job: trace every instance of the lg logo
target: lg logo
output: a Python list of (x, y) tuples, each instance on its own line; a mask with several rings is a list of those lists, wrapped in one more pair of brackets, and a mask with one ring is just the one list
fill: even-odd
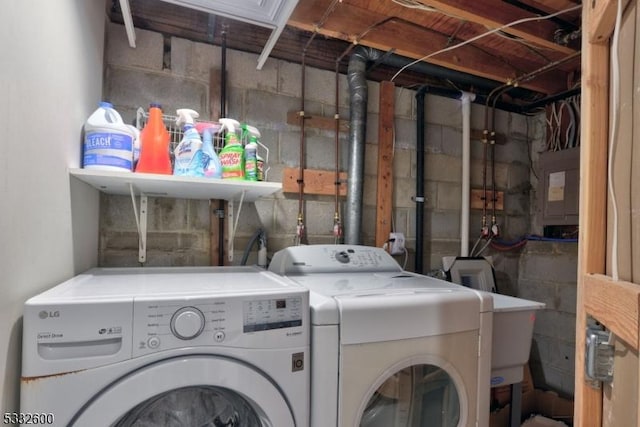
[(52, 318), (59, 318), (60, 316), (60, 312), (58, 311), (49, 311), (43, 310), (39, 312), (39, 318), (45, 320), (43, 319)]

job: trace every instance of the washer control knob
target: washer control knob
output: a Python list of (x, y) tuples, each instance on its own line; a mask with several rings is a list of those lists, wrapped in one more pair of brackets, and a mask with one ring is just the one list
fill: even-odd
[(147, 346), (151, 349), (157, 349), (160, 345), (160, 341), (159, 337), (155, 336), (151, 337), (147, 340)]
[(223, 331), (219, 331), (214, 334), (214, 340), (217, 342), (222, 342), (225, 338), (225, 334)]
[(171, 319), (170, 325), (172, 333), (179, 339), (187, 340), (195, 338), (204, 330), (205, 320), (203, 313), (198, 309), (194, 307), (183, 307), (174, 313)]
[(336, 253), (336, 259), (341, 263), (348, 263), (350, 260), (349, 254), (345, 251), (341, 251), (341, 252)]

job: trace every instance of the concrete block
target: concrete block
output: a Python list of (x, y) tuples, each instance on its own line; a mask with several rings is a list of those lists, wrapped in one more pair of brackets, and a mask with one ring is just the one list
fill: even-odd
[(187, 230), (188, 216), (189, 218), (188, 207), (188, 199), (181, 199), (150, 197), (148, 200), (148, 230), (153, 231), (172, 231)]
[(512, 190), (529, 190), (532, 188), (531, 183), (531, 176), (530, 167), (528, 163), (518, 163), (514, 162), (509, 165), (508, 170), (508, 188)]
[(302, 65), (286, 61), (278, 61), (278, 93), (299, 98), (301, 97), (301, 66)]
[(529, 194), (526, 192), (515, 192), (517, 193), (506, 192), (504, 195), (504, 209), (505, 213), (509, 216), (513, 215), (518, 216), (528, 216), (530, 211), (529, 201)]
[(227, 90), (226, 116), (229, 117), (234, 118), (240, 121), (245, 121), (246, 111), (246, 107), (247, 101), (246, 101), (248, 89), (241, 88), (229, 87)]
[(436, 207), (440, 210), (453, 210), (460, 211), (462, 203), (461, 196), (462, 198), (462, 189), (460, 184), (454, 183), (441, 182), (437, 184), (437, 194)]
[(137, 231), (117, 231), (103, 230), (100, 234), (100, 246), (102, 251), (109, 251), (138, 250), (138, 235)]
[[(416, 125), (414, 120), (395, 118), (395, 147), (398, 149), (409, 149), (416, 150)], [(434, 141), (427, 137), (425, 137), (425, 151), (429, 151), (429, 147), (439, 147), (439, 140), (437, 139)], [(429, 136), (428, 128), (427, 130), (427, 136)]]
[(107, 23), (107, 34), (105, 38), (106, 57), (104, 62), (113, 66), (132, 67), (153, 71), (161, 71), (163, 67), (164, 43), (162, 34), (138, 28), (136, 28), (136, 48), (130, 48), (124, 25), (112, 23)]
[(409, 236), (414, 237), (415, 235), (415, 227), (413, 227), (413, 234), (411, 234), (411, 227), (409, 223), (409, 213), (410, 209), (397, 208), (393, 210), (392, 226), (392, 230), (403, 233), (406, 240)]
[(306, 154), (306, 168), (316, 169), (335, 170), (335, 143), (334, 139), (320, 136), (308, 136), (306, 139), (306, 144), (305, 148)]
[(434, 239), (459, 239), (460, 231), (460, 218), (459, 214), (450, 212), (428, 211), (425, 216), (425, 222), (429, 222), (430, 236)]
[(188, 107), (200, 112), (208, 111), (208, 85), (194, 80), (178, 78), (165, 73), (149, 73), (130, 69), (110, 68), (108, 72), (108, 77), (105, 82), (105, 92), (106, 98), (111, 100), (114, 105), (134, 108), (141, 107), (147, 109), (150, 103), (161, 103), (163, 112), (174, 116), (176, 109)]
[(415, 101), (415, 91), (406, 89), (402, 87), (395, 87), (395, 97), (394, 102), (395, 116), (398, 118), (405, 118), (415, 120), (414, 115)]
[(279, 200), (275, 203), (274, 212), (275, 225), (274, 228), (274, 233), (279, 235), (284, 234), (288, 234), (295, 235), (296, 231), (298, 213), (299, 209), (297, 195), (290, 195), (289, 198)]
[(435, 181), (454, 182), (461, 182), (461, 159), (456, 157), (439, 154), (427, 154), (425, 157), (425, 176), (427, 180)]
[(379, 110), (380, 84), (377, 82), (367, 81), (368, 92), (367, 103), (367, 111), (373, 113), (378, 114)]
[(378, 125), (379, 115), (376, 113), (367, 113), (367, 119), (365, 133), (366, 131), (365, 139), (367, 143), (378, 144), (378, 138), (379, 140), (378, 131)]
[[(483, 162), (481, 161), (472, 159), (470, 169), (471, 183), (472, 187), (478, 188), (482, 188), (483, 176)], [(496, 163), (495, 166), (495, 178), (496, 188), (499, 190), (503, 190), (507, 188), (508, 178), (508, 164)], [(487, 188), (491, 188), (492, 175), (491, 165), (489, 161), (487, 168), (487, 177), (486, 175)]]
[(461, 111), (461, 104), (459, 100), (451, 99), (443, 97), (431, 95), (427, 93), (425, 100), (425, 118), (427, 123), (436, 124), (457, 128), (461, 127), (462, 120)]
[[(461, 129), (451, 127), (447, 126), (441, 126), (442, 138), (442, 153), (448, 155), (456, 157), (462, 157), (462, 133)], [(474, 141), (471, 141), (471, 144), (475, 146)]]
[(529, 155), (528, 153), (529, 147), (525, 141), (519, 141), (509, 138), (507, 143), (502, 145), (496, 144), (495, 157), (496, 161), (505, 163), (516, 162), (523, 164), (529, 164)]
[[(313, 100), (322, 103), (335, 106), (335, 72), (325, 70), (321, 70), (316, 68), (306, 67), (306, 78), (305, 99)], [(297, 81), (300, 81), (301, 73), (299, 73)]]
[[(364, 168), (365, 174), (372, 175), (377, 174), (378, 166), (378, 144), (365, 144), (364, 163)], [(395, 174), (395, 167), (394, 169), (394, 176)], [(375, 177), (373, 180), (375, 181)]]
[(371, 175), (365, 174), (363, 185), (362, 197), (363, 199), (363, 205), (368, 206), (376, 206), (377, 200), (377, 180), (375, 175)]
[(98, 265), (100, 267), (138, 267), (141, 265), (138, 261), (138, 249), (124, 250), (114, 250), (106, 249), (100, 251)]
[(306, 228), (307, 234), (311, 236), (326, 235), (332, 236), (334, 215), (335, 211), (335, 206), (333, 202), (315, 201), (308, 201), (306, 204)]
[(373, 246), (375, 245), (375, 241), (376, 219), (377, 210), (375, 206), (364, 206), (362, 213), (362, 222), (361, 227), (362, 237), (361, 235), (362, 244)]
[[(133, 207), (131, 198), (127, 196), (109, 195), (101, 192), (100, 197), (100, 230), (136, 231), (137, 229)], [(137, 200), (137, 206), (139, 206), (139, 200)]]
[(416, 169), (416, 155), (415, 151), (406, 149), (402, 149), (396, 148), (394, 152), (393, 165), (393, 172), (394, 178), (404, 178), (415, 177)]
[(229, 86), (254, 89), (266, 92), (278, 93), (278, 61), (267, 61), (261, 70), (257, 70), (258, 55), (251, 54), (233, 50), (229, 50), (227, 54), (227, 67), (228, 71), (227, 76)]
[(557, 310), (567, 313), (576, 315), (577, 295), (577, 283), (557, 283)]
[(415, 202), (413, 198), (415, 197), (415, 179), (405, 178), (398, 178), (394, 179), (393, 202), (395, 207), (404, 207), (408, 208), (415, 207)]
[(533, 280), (542, 280), (558, 282), (575, 283), (577, 275), (577, 260), (570, 257), (562, 257), (550, 254), (546, 255), (540, 254), (539, 255), (522, 257), (520, 265), (521, 277)]
[(503, 238), (510, 240), (518, 239), (528, 234), (530, 229), (530, 222), (528, 216), (506, 216), (501, 218), (502, 231), (501, 231)]
[(211, 212), (212, 212), (209, 200), (197, 200), (187, 200), (187, 208), (188, 216), (187, 220), (188, 230), (194, 231), (203, 230), (209, 230), (211, 221)]
[[(269, 234), (273, 231), (274, 203), (276, 202), (272, 199), (260, 199), (252, 203), (244, 203), (240, 211), (240, 216), (238, 220), (238, 231), (246, 234), (251, 235), (257, 230), (261, 228)], [(238, 203), (235, 206), (237, 216)]]
[(527, 133), (529, 129), (529, 117), (521, 114), (511, 113), (508, 120), (509, 128), (508, 134), (512, 140), (513, 139), (526, 142), (528, 138)]
[[(202, 81), (209, 84), (211, 76), (211, 70), (215, 69), (217, 73), (221, 73), (221, 51), (220, 47), (202, 43), (193, 42), (182, 38), (171, 37), (171, 72), (178, 76), (187, 77)], [(231, 75), (228, 68), (227, 76)]]
[(245, 115), (244, 120), (248, 123), (253, 123), (257, 126), (268, 124), (267, 128), (278, 129), (278, 127), (272, 127), (280, 125), (283, 129), (287, 127), (287, 112), (292, 111), (298, 111), (300, 106), (297, 98), (272, 93), (260, 90), (252, 90), (247, 92), (245, 102)]

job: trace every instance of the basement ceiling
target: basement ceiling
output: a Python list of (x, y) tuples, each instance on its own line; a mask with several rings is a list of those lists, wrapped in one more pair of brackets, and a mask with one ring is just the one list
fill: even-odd
[[(368, 78), (375, 80), (393, 80), (397, 86), (414, 87), (424, 84), (450, 89), (470, 90), (485, 96), (492, 88), (515, 81), (521, 89), (507, 92), (503, 100), (513, 104), (526, 104), (577, 89), (580, 81), (580, 2), (575, 0), (480, 0), (476, 1), (402, 0), (299, 0), (269, 57), (300, 63), (304, 54), (306, 64), (323, 69), (346, 71), (350, 52), (356, 44), (375, 48), (407, 63), (418, 60), (453, 71), (453, 76), (474, 76), (470, 79), (439, 78), (424, 72), (420, 65), (402, 70), (397, 66), (377, 64), (370, 68)], [(227, 47), (260, 54), (270, 35), (270, 29), (155, 0), (129, 0), (134, 27), (205, 43), (220, 45), (224, 36)], [(118, 0), (110, 2), (111, 21), (122, 23), (123, 19)], [(540, 17), (558, 14), (546, 20)], [(490, 84), (476, 85), (475, 80)]]

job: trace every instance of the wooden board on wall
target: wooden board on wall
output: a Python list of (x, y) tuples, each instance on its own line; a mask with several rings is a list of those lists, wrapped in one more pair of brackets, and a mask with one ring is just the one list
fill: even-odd
[[(492, 191), (488, 190), (487, 191), (486, 201), (485, 199), (484, 192), (482, 189), (472, 189), (470, 199), (470, 208), (473, 209), (492, 209), (493, 205), (491, 199), (492, 195), (493, 195)], [(504, 210), (504, 191), (496, 191), (496, 210)]]
[[(326, 117), (324, 116), (305, 114), (305, 126), (310, 128), (335, 131), (335, 117)], [(301, 125), (301, 117), (299, 111), (291, 111), (287, 113), (287, 124), (299, 126)], [(339, 132), (348, 132), (349, 128), (349, 122), (343, 119), (339, 119)]]
[[(335, 179), (335, 171), (310, 169), (304, 169), (304, 185), (303, 194), (326, 195), (335, 195), (336, 190)], [(282, 187), (282, 191), (286, 193), (299, 193), (299, 188), (298, 180), (299, 176), (299, 168), (285, 168), (283, 172)], [(340, 184), (339, 191), (339, 196), (346, 196), (347, 192), (346, 184), (348, 175), (344, 172), (339, 172), (339, 179)]]

